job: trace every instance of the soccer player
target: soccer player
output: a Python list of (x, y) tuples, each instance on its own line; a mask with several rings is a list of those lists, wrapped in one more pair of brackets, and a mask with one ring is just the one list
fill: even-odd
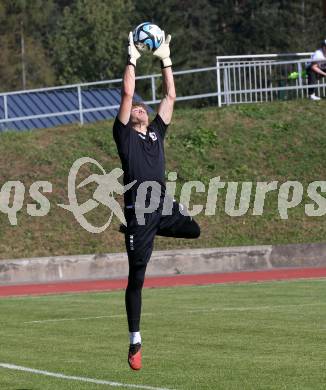
[[(127, 226), (124, 232), (129, 266), (128, 284), (126, 289), (125, 300), (129, 331), (130, 341), (128, 356), (128, 363), (133, 370), (140, 370), (142, 365), (140, 325), (141, 309), (141, 297), (146, 268), (152, 252), (155, 235), (184, 238), (197, 238), (200, 234), (200, 229), (197, 223), (185, 212), (183, 207), (171, 199), (171, 210), (170, 215), (163, 215), (163, 208), (165, 195), (165, 170), (164, 139), (167, 128), (171, 120), (176, 96), (169, 45), (172, 36), (168, 35), (159, 48), (152, 53), (161, 61), (163, 84), (163, 98), (160, 103), (154, 120), (150, 122), (146, 106), (139, 103), (133, 103), (133, 97), (135, 89), (135, 72), (137, 60), (141, 57), (134, 44), (131, 32), (129, 36), (128, 58), (123, 77), (120, 108), (113, 127), (113, 133), (124, 172), (124, 186), (137, 179), (136, 184), (124, 194), (125, 209), (124, 209)], [(138, 186), (148, 181), (155, 181), (159, 186), (159, 192), (153, 190), (146, 192), (146, 208), (151, 202), (150, 197), (158, 197), (158, 206), (154, 211), (144, 214), (144, 224), (137, 217), (136, 199)]]
[[(308, 79), (308, 84), (311, 85), (316, 84), (318, 79), (326, 76), (326, 40), (322, 40), (321, 48), (317, 50), (312, 54), (311, 59), (311, 63), (309, 63), (307, 67)], [(316, 88), (312, 87), (309, 90), (309, 95), (311, 100), (318, 101), (320, 100), (320, 97), (316, 95)]]

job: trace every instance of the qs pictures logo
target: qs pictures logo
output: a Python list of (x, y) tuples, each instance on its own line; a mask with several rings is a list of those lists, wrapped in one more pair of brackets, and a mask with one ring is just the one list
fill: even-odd
[[(126, 223), (123, 212), (120, 205), (114, 198), (114, 193), (122, 195), (136, 183), (136, 181), (134, 181), (125, 186), (121, 185), (117, 178), (123, 175), (122, 169), (118, 168), (113, 169), (110, 173), (106, 173), (103, 167), (94, 159), (88, 157), (84, 157), (75, 161), (69, 172), (68, 181), (68, 195), (69, 205), (57, 204), (61, 207), (73, 213), (73, 214), (76, 219), (84, 229), (92, 233), (102, 233), (110, 224), (114, 214), (125, 226)], [(102, 204), (109, 208), (111, 212), (108, 220), (102, 227), (96, 227), (89, 223), (84, 215), (100, 205), (98, 204)], [(99, 184), (93, 194), (93, 199), (88, 200), (82, 204), (78, 204), (76, 190), (81, 188), (92, 182)], [(91, 175), (76, 186), (77, 174), (82, 166), (89, 163), (96, 165), (101, 171), (103, 175), (95, 174)]]
[[(89, 157), (82, 157), (74, 162), (69, 172), (68, 179), (68, 196), (69, 204), (56, 204), (59, 206), (71, 212), (82, 227), (90, 233), (102, 233), (110, 224), (114, 215), (124, 224), (126, 224), (123, 212), (120, 205), (114, 198), (114, 194), (122, 195), (126, 191), (134, 185), (136, 181), (124, 186), (117, 180), (123, 175), (122, 169), (116, 168), (107, 174), (103, 167), (95, 160)], [(26, 190), (25, 185), (20, 181), (8, 181), (1, 187), (0, 194), (0, 212), (7, 214), (10, 224), (15, 227), (18, 223), (18, 213), (23, 208)], [(45, 216), (49, 213), (51, 206), (49, 199), (42, 193), (52, 193), (53, 187), (49, 181), (36, 181), (30, 186), (29, 195), (36, 203), (27, 204), (27, 211), (28, 215), (38, 217)], [(85, 215), (100, 205), (104, 205), (111, 211), (107, 222), (102, 226), (98, 227), (90, 224)], [(98, 184), (92, 198), (81, 204), (78, 203), (76, 192), (83, 187), (93, 182)], [(77, 185), (77, 177), (80, 170), (85, 164), (92, 164), (98, 167), (102, 174), (92, 174), (87, 178)]]

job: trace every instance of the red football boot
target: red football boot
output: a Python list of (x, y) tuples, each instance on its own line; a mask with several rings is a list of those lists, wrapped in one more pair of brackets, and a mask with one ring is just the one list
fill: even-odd
[(130, 344), (128, 356), (128, 362), (131, 369), (136, 370), (140, 370), (142, 367), (142, 363), (141, 344), (139, 343), (135, 344)]

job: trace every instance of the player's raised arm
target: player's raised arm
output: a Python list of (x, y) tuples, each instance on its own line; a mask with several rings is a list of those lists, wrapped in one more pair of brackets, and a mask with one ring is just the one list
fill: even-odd
[(135, 89), (135, 71), (137, 59), (139, 59), (140, 55), (134, 44), (133, 39), (132, 32), (130, 32), (129, 35), (128, 54), (128, 58), (123, 77), (123, 81), (121, 93), (121, 100), (120, 107), (118, 115), (119, 120), (125, 125), (129, 122), (132, 104), (132, 101)]
[(172, 62), (170, 58), (170, 49), (169, 45), (171, 40), (171, 35), (168, 35), (165, 41), (161, 45), (153, 54), (161, 60), (161, 64), (163, 80), (163, 98), (159, 105), (158, 112), (165, 124), (169, 124), (171, 120), (173, 112), (174, 103), (176, 99), (176, 94), (173, 74), (172, 69)]

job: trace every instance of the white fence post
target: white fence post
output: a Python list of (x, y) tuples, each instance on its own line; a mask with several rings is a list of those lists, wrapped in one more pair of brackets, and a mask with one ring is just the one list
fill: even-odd
[(155, 101), (156, 101), (156, 90), (155, 77), (154, 74), (151, 78), (151, 82), (152, 94), (152, 100)]
[(79, 112), (80, 124), (83, 125), (84, 123), (83, 113), (82, 98), (81, 85), (79, 85), (77, 86), (78, 94), (78, 100)]
[(7, 120), (8, 118), (8, 105), (7, 100), (7, 96), (6, 93), (3, 97), (4, 101), (4, 119)]
[(224, 91), (225, 101), (228, 106), (230, 104), (229, 87), (229, 79), (228, 68), (224, 68), (223, 70), (224, 76)]
[(221, 87), (220, 69), (220, 66), (219, 61), (217, 58), (216, 66), (217, 84), (218, 103), (218, 107), (222, 107)]

